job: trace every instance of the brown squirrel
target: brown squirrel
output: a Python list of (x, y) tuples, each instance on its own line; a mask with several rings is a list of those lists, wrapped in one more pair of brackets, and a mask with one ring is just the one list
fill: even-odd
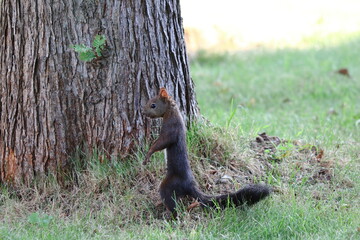
[(158, 96), (150, 99), (144, 108), (143, 111), (146, 116), (152, 118), (163, 118), (162, 126), (159, 137), (152, 145), (147, 153), (143, 165), (148, 163), (152, 154), (155, 152), (166, 149), (167, 167), (167, 173), (165, 178), (160, 185), (160, 193), (162, 201), (168, 210), (176, 217), (176, 199), (187, 196), (190, 196), (198, 200), (202, 206), (214, 207), (215, 206), (226, 207), (230, 201), (237, 206), (245, 204), (251, 205), (268, 196), (271, 192), (270, 188), (264, 185), (256, 184), (247, 186), (233, 193), (215, 196), (206, 195), (199, 190), (191, 169), (188, 158), (186, 140), (186, 128), (179, 110), (174, 100), (168, 94), (165, 88), (161, 88)]

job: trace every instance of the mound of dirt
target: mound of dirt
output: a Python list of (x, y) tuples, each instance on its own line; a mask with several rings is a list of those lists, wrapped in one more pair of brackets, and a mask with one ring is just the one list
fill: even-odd
[[(295, 164), (297, 169), (297, 173), (292, 172), (298, 181), (302, 180), (303, 178), (307, 178), (309, 183), (314, 184), (314, 183), (331, 181), (334, 176), (333, 165), (334, 165), (332, 160), (324, 158), (324, 150), (314, 145), (303, 143), (297, 139), (293, 141), (281, 139), (279, 137), (269, 136), (265, 132), (260, 134), (255, 140), (250, 143), (250, 147), (254, 150), (256, 159), (257, 158), (266, 164), (266, 166), (272, 169), (274, 164), (276, 163), (280, 164), (285, 161), (287, 165)], [(289, 169), (284, 165), (280, 173), (284, 178), (288, 173)]]

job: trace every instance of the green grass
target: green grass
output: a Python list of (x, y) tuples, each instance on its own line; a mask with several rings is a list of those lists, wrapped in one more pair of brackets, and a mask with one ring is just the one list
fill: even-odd
[[(222, 126), (226, 125), (232, 112), (230, 108), (232, 100), (236, 108), (236, 115), (232, 120), (232, 125), (242, 130), (242, 134), (255, 134), (262, 130), (274, 135), (294, 138), (301, 134), (303, 138), (320, 141), (324, 144), (332, 144), (335, 138), (343, 139), (341, 141), (359, 140), (359, 126), (356, 128), (356, 121), (360, 119), (360, 88), (359, 79), (360, 73), (358, 52), (359, 48), (359, 33), (347, 37), (333, 36), (329, 39), (317, 39), (307, 40), (312, 47), (302, 50), (292, 49), (251, 51), (237, 54), (209, 56), (205, 53), (196, 58), (192, 62), (191, 72), (196, 85), (196, 91), (201, 111), (209, 120)], [(348, 68), (352, 78), (347, 78), (334, 72), (341, 68)]]
[[(197, 97), (202, 114), (214, 125), (197, 124), (188, 132), (188, 143), (193, 169), (201, 187), (213, 179), (207, 172), (210, 167), (215, 168), (222, 174), (249, 175), (247, 180), (234, 181), (229, 188), (236, 188), (247, 182), (266, 182), (274, 187), (274, 193), (270, 198), (254, 206), (244, 209), (229, 208), (224, 211), (204, 211), (198, 209), (191, 213), (181, 212), (178, 221), (169, 221), (162, 215), (164, 211), (154, 206), (159, 199), (157, 188), (164, 174), (163, 154), (157, 152), (148, 166), (142, 166), (143, 153), (139, 152), (128, 162), (109, 160), (99, 161), (101, 154), (96, 151), (85, 155), (85, 162), (79, 162), (77, 158), (72, 159), (77, 171), (67, 177), (74, 188), (61, 187), (55, 180), (40, 181), (32, 188), (25, 187), (15, 192), (1, 186), (0, 199), (0, 239), (360, 239), (360, 124), (356, 124), (360, 117), (360, 33), (345, 36), (334, 35), (325, 39), (317, 37), (305, 39), (304, 44), (308, 47), (303, 49), (261, 49), (233, 54), (210, 55), (203, 53), (191, 60), (191, 73), (196, 85)], [(265, 131), (272, 136), (291, 141), (277, 147), (274, 160), (254, 160), (254, 151), (249, 148), (249, 143), (259, 133)], [(324, 151), (324, 156), (319, 160), (311, 156), (311, 152), (303, 153), (301, 148), (307, 149), (312, 144)], [(351, 79), (335, 73), (338, 68), (349, 68)], [(329, 179), (321, 179), (321, 175), (316, 175), (319, 170), (330, 170)], [(239, 172), (232, 172), (228, 167), (229, 163), (238, 165)], [(214, 184), (214, 193), (226, 186)], [(303, 142), (300, 147), (293, 144), (293, 140)]]

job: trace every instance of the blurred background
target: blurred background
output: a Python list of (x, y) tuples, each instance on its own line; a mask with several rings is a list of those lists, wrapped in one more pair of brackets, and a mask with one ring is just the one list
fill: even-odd
[(225, 51), (239, 50), (260, 47), (270, 47), (289, 46), (298, 48), (305, 47), (303, 43), (304, 37), (319, 35), (325, 36), (332, 33), (348, 33), (360, 30), (360, 0), (304, 0), (300, 1), (296, 0), (224, 0), (220, 1), (210, 0), (181, 0), (182, 13), (184, 24), (188, 51), (191, 53), (198, 50)]
[(330, 145), (337, 141), (353, 139), (360, 141), (360, 0), (250, 0), (224, 0), (220, 1), (210, 0), (181, 0), (182, 11), (187, 49), (189, 53), (191, 75), (194, 81), (197, 98), (202, 114), (213, 123), (238, 129), (242, 134), (253, 136), (262, 131), (279, 136), (303, 138), (313, 141), (319, 141)]

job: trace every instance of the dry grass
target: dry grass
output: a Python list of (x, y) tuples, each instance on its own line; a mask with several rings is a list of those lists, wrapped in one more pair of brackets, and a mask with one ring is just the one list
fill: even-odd
[[(0, 200), (2, 221), (13, 223), (35, 212), (45, 213), (65, 220), (70, 219), (97, 218), (105, 219), (105, 224), (124, 226), (136, 223), (149, 223), (155, 219), (162, 219), (166, 214), (165, 208), (161, 206), (158, 191), (158, 187), (165, 174), (164, 164), (162, 160), (162, 154), (158, 154), (149, 166), (145, 167), (140, 164), (142, 155), (138, 158), (128, 159), (127, 162), (104, 160), (100, 163), (99, 159), (105, 159), (101, 154), (94, 154), (89, 156), (84, 160), (89, 163), (81, 169), (77, 169), (67, 181), (66, 187), (57, 183), (55, 179), (50, 179), (39, 181), (31, 188), (24, 186), (12, 190), (3, 187)], [(253, 140), (241, 139), (234, 134), (217, 128), (199, 124), (193, 126), (189, 133), (188, 140), (190, 151), (191, 165), (202, 190), (211, 194), (215, 194), (234, 191), (247, 184), (257, 182), (270, 183), (278, 194), (285, 194), (293, 184), (332, 184), (334, 177), (334, 163), (331, 155), (324, 154), (324, 150), (314, 146), (281, 140), (279, 138), (262, 135)], [(341, 180), (342, 187), (353, 187), (351, 180)], [(194, 218), (200, 217), (201, 211), (197, 210)], [(314, 192), (314, 198), (320, 198), (319, 193)]]

